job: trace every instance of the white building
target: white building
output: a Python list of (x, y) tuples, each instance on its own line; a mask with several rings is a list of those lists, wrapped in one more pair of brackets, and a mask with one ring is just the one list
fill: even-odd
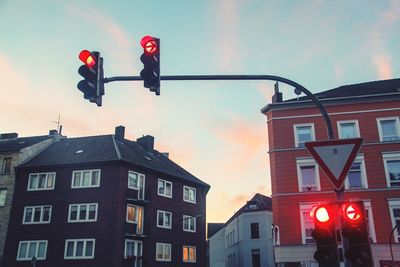
[(260, 194), (257, 194), (249, 201), (236, 213), (229, 219), (221, 229), (209, 238), (209, 245), (210, 267), (270, 267), (274, 266), (273, 256), (272, 233), (271, 229), (272, 221), (272, 203), (271, 198)]

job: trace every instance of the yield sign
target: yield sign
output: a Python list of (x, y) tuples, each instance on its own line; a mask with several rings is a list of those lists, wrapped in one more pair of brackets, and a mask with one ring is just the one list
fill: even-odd
[(335, 140), (323, 141), (309, 142), (305, 143), (306, 148), (307, 148), (320, 167), (325, 173), (329, 179), (338, 191), (342, 187), (343, 183), (360, 148), (363, 141), (363, 138), (355, 138), (353, 139), (347, 139)]

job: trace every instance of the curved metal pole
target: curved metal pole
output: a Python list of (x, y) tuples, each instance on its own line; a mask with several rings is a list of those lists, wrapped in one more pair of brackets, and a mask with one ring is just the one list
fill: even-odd
[[(311, 92), (301, 85), (291, 80), (279, 76), (269, 75), (175, 75), (171, 76), (161, 76), (159, 80), (268, 80), (281, 82), (287, 84), (296, 88), (302, 92), (310, 98), (320, 111), (327, 127), (328, 139), (334, 139), (332, 125), (329, 117), (325, 109), (320, 102)], [(115, 77), (104, 78), (104, 83), (116, 81), (132, 81), (144, 80), (139, 76), (117, 76)]]

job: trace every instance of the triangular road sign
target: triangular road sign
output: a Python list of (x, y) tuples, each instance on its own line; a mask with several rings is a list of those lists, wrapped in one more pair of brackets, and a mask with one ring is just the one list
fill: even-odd
[(325, 173), (334, 186), (338, 191), (342, 186), (344, 181), (361, 146), (363, 139), (361, 138), (356, 138), (352, 139), (346, 139), (323, 141), (309, 142), (305, 143), (306, 148), (307, 148), (320, 167)]

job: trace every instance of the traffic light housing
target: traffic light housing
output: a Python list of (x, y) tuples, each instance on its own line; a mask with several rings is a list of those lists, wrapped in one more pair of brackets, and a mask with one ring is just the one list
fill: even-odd
[(144, 50), (144, 51), (140, 58), (144, 66), (142, 72), (141, 70), (140, 75), (144, 82), (144, 87), (149, 89), (157, 95), (160, 95), (160, 39), (155, 38), (150, 36), (146, 36), (141, 39), (141, 44)]
[(336, 227), (336, 215), (336, 208), (335, 204), (325, 204), (323, 205), (316, 206), (310, 211), (310, 215), (313, 219), (315, 228), (312, 233), (312, 237), (316, 240), (317, 250), (314, 255), (314, 259), (318, 262), (320, 267), (339, 267), (339, 262), (337, 242)]
[(357, 201), (355, 202), (346, 202), (341, 204), (340, 209), (340, 217), (342, 229), (342, 235), (344, 244), (345, 252), (345, 258), (350, 261), (353, 267), (366, 267), (373, 266), (373, 261), (370, 247), (369, 238), (369, 234), (365, 214), (365, 209), (362, 201)]
[(104, 78), (103, 63), (103, 59), (97, 51), (90, 52), (87, 50), (82, 50), (79, 55), (79, 59), (85, 64), (80, 66), (78, 73), (84, 78), (78, 83), (77, 88), (84, 94), (84, 98), (89, 100), (89, 101), (97, 104), (97, 106), (102, 106), (102, 97), (104, 94)]

